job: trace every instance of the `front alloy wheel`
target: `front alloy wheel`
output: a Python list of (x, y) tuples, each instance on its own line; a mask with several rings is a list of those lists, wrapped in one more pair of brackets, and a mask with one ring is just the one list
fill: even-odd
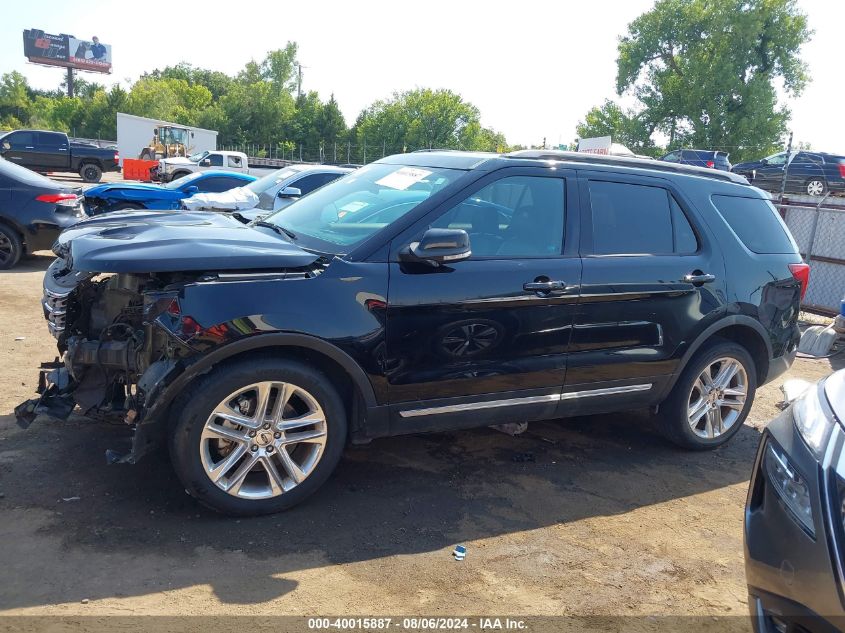
[(299, 386), (283, 382), (265, 381), (250, 385), (231, 394), (218, 404), (206, 422), (201, 436), (200, 456), (208, 477), (217, 487), (231, 495), (246, 499), (262, 499), (276, 497), (292, 489), (304, 481), (314, 470), (322, 457), (326, 441), (326, 417), (314, 396)]
[(187, 492), (204, 504), (223, 513), (243, 516), (273, 513), (296, 505), (318, 489), (329, 477), (339, 461), (347, 438), (346, 406), (334, 384), (325, 374), (309, 364), (269, 355), (256, 355), (250, 359), (220, 364), (212, 371), (194, 380), (171, 406), (173, 417), (170, 441), (171, 456), (175, 470)]

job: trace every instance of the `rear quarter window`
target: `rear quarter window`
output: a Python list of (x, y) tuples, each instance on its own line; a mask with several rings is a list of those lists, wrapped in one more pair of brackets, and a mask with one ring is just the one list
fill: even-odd
[(796, 245), (773, 205), (765, 199), (720, 195), (713, 195), (711, 199), (715, 207), (744, 245), (753, 252), (760, 254), (791, 254), (799, 252)]

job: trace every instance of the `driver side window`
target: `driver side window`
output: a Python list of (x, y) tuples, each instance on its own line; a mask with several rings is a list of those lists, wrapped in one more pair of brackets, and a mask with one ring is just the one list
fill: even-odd
[(223, 155), (219, 154), (210, 154), (207, 158), (210, 162), (210, 166), (215, 167), (220, 166), (218, 167), (223, 167)]
[(559, 256), (562, 252), (564, 226), (565, 182), (562, 178), (525, 176), (510, 176), (493, 182), (473, 194), (440, 216), (430, 227), (439, 228), (462, 229), (469, 234), (472, 258), (538, 258)]

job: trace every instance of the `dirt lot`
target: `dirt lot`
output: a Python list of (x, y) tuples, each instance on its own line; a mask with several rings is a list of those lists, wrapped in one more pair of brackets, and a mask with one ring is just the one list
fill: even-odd
[[(746, 615), (747, 610), (742, 555), (742, 510), (760, 426), (776, 412), (779, 382), (760, 391), (748, 423), (725, 449), (695, 455), (669, 446), (651, 430), (647, 415), (626, 414), (534, 424), (528, 434), (514, 438), (489, 430), (380, 440), (365, 448), (349, 449), (332, 480), (306, 504), (281, 515), (251, 520), (225, 519), (199, 507), (181, 490), (163, 454), (136, 466), (106, 466), (104, 450), (124, 447), (124, 430), (78, 418), (66, 423), (40, 421), (24, 432), (13, 423), (12, 408), (34, 392), (37, 363), (53, 358), (55, 349), (39, 311), (40, 280), (50, 259), (46, 255), (28, 258), (14, 271), (0, 273), (0, 527), (0, 614), (82, 615), (179, 614), (437, 614)], [(799, 361), (789, 375), (815, 379), (832, 371), (828, 361)], [(449, 553), (457, 542), (467, 545), (467, 560), (456, 563)], [(747, 631), (747, 620), (737, 616), (731, 628)]]

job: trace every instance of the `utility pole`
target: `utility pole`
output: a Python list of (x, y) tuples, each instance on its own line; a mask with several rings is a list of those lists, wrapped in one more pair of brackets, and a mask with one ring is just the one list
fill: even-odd
[[(790, 133), (787, 148), (787, 157), (784, 166), (783, 174), (780, 191), (780, 201), (783, 205), (789, 165), (791, 157), (793, 138), (793, 133), (791, 130)], [(783, 207), (781, 210), (781, 214), (785, 213)]]
[(301, 64), (297, 64), (298, 68), (298, 72), (297, 91), (298, 98), (301, 97), (302, 93), (302, 66)]
[(73, 98), (74, 94), (74, 75), (73, 68), (69, 67), (67, 69), (67, 94), (69, 98)]

